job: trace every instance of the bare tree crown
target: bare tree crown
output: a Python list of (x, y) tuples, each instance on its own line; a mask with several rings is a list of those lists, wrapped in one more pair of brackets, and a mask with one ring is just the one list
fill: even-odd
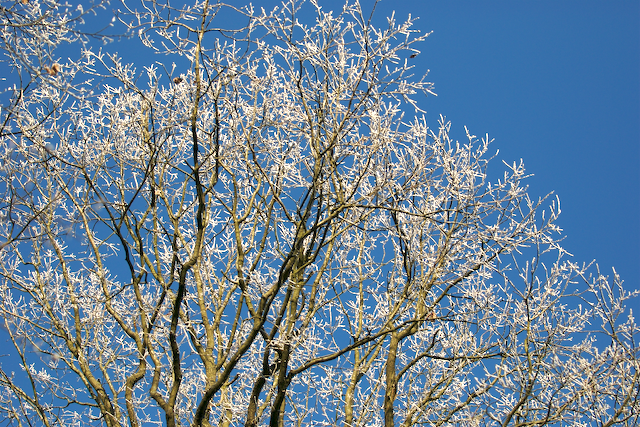
[(463, 142), (455, 140), (445, 118), (432, 128), (421, 115), (420, 98), (433, 93), (433, 85), (410, 64), (426, 37), (407, 22), (390, 17), (381, 29), (356, 1), (330, 13), (317, 2), (290, 1), (271, 11), (204, 1), (183, 8), (152, 1), (118, 3), (113, 19), (149, 51), (161, 54), (159, 62), (140, 69), (110, 51), (117, 43), (96, 47), (93, 41), (107, 38), (106, 31), (89, 34), (83, 22), (94, 12), (49, 1), (7, 2), (0, 10), (3, 70), (13, 70), (3, 89), (0, 135), (0, 316), (4, 346), (0, 369), (0, 425), (331, 426), (449, 426), (634, 425), (638, 422), (640, 382), (636, 323), (625, 304), (631, 297), (616, 274), (606, 278), (595, 266), (573, 263), (560, 246), (557, 200), (528, 198), (523, 163), (508, 165), (501, 179), (488, 178), (490, 140), (467, 133)]

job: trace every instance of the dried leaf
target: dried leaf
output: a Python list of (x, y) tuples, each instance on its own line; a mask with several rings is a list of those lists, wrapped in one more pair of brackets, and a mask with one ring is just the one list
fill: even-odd
[(54, 63), (50, 68), (46, 66), (43, 68), (45, 72), (51, 76), (55, 76), (56, 75), (61, 71), (61, 67), (58, 63)]

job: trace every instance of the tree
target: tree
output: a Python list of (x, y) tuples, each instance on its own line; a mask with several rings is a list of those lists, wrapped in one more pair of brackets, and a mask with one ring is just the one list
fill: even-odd
[[(170, 55), (174, 67), (147, 66), (142, 73), (114, 53), (92, 48), (81, 28), (84, 11), (68, 12), (56, 3), (19, 2), (2, 8), (4, 60), (17, 80), (5, 93), (2, 121), (1, 319), (9, 346), (0, 371), (0, 413), (5, 425), (221, 425), (399, 425), (634, 425), (638, 422), (640, 381), (636, 325), (624, 303), (635, 295), (624, 291), (619, 276), (605, 277), (596, 268), (569, 261), (560, 245), (557, 202), (527, 196), (523, 164), (512, 164), (498, 181), (488, 177), (489, 140), (467, 133), (465, 142), (454, 141), (445, 118), (432, 130), (423, 118), (404, 119), (420, 112), (416, 94), (432, 94), (432, 84), (414, 75), (409, 60), (425, 37), (412, 28), (412, 20), (376, 28), (357, 2), (329, 14), (313, 1), (315, 24), (299, 23), (300, 4), (292, 1), (269, 13), (204, 1), (184, 8), (153, 2), (122, 4), (116, 18), (150, 50)], [(61, 61), (56, 49), (70, 50), (83, 46), (77, 60)], [(242, 21), (235, 30), (215, 26)]]

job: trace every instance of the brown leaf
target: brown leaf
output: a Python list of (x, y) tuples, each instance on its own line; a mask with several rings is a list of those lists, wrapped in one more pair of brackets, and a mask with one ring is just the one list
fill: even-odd
[(56, 75), (61, 71), (61, 67), (59, 64), (55, 63), (50, 68), (46, 66), (43, 67), (44, 71), (51, 76), (55, 76)]

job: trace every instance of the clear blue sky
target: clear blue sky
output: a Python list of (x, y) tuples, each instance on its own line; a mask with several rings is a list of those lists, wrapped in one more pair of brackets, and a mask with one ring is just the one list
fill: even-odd
[[(640, 289), (640, 5), (638, 1), (450, 1), (382, 1), (377, 5), (376, 16), (381, 19), (395, 9), (397, 19), (418, 15), (417, 29), (434, 32), (422, 45), (422, 53), (414, 59), (420, 70), (430, 69), (429, 80), (435, 83), (436, 97), (425, 98), (422, 103), (432, 126), (436, 126), (439, 113), (450, 119), (459, 139), (464, 139), (463, 125), (479, 137), (488, 132), (500, 154), (490, 169), (497, 174), (502, 167), (501, 159), (511, 163), (522, 158), (528, 171), (536, 175), (529, 179), (530, 193), (538, 197), (552, 190), (560, 197), (562, 212), (559, 223), (567, 235), (564, 245), (579, 262), (597, 259), (602, 271), (610, 274), (612, 265), (620, 273), (629, 289)], [(319, 1), (324, 9), (338, 9), (342, 1)], [(370, 10), (374, 2), (364, 0), (363, 9)]]

